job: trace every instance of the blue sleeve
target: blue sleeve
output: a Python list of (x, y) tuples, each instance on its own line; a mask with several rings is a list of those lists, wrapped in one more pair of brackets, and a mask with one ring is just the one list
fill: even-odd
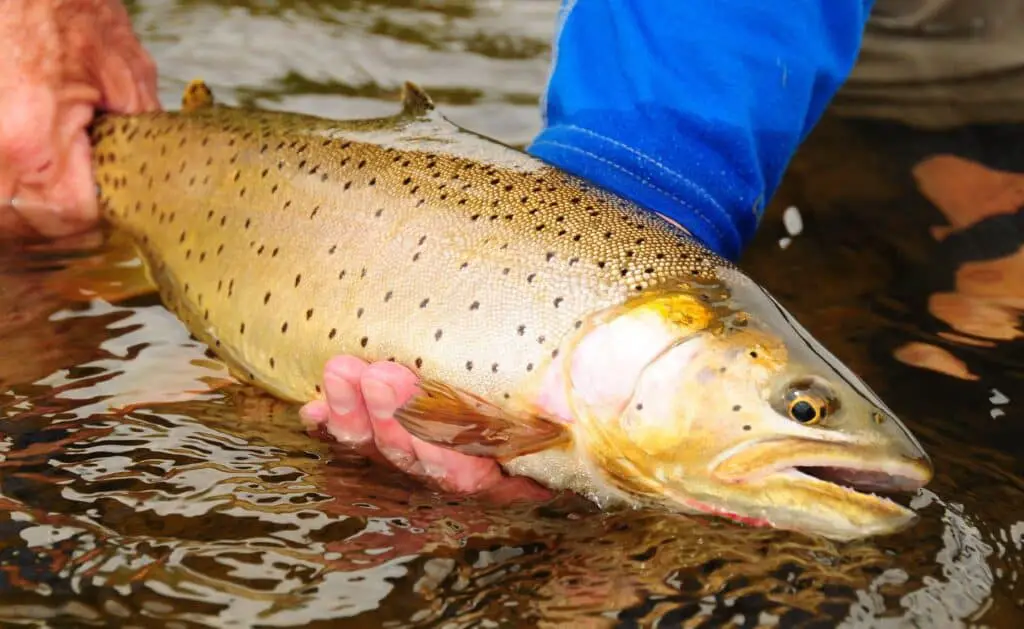
[(873, 0), (563, 0), (553, 53), (551, 77), (542, 107), (546, 125), (528, 149), (531, 154), (677, 221), (718, 253), (735, 260), (747, 245), (792, 156), (852, 69)]

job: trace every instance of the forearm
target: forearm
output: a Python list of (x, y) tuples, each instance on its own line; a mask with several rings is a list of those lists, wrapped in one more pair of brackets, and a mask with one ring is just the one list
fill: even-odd
[(547, 125), (529, 148), (530, 153), (676, 220), (711, 247), (729, 257), (737, 257), (753, 236), (767, 201), (774, 192), (794, 151), (816, 122), (854, 65), (872, 0), (672, 0), (629, 2), (618, 0), (567, 0), (556, 41), (552, 75), (543, 107)]

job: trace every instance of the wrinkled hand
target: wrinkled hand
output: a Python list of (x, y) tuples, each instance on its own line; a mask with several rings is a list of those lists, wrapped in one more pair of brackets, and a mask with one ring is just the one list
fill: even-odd
[(308, 431), (326, 433), (339, 442), (369, 456), (379, 455), (400, 470), (454, 493), (485, 493), (500, 500), (539, 500), (550, 497), (550, 493), (526, 478), (505, 476), (494, 460), (471, 456), (429, 444), (409, 434), (393, 417), (395, 411), (417, 392), (417, 378), (408, 368), (392, 362), (366, 363), (349, 355), (331, 359), (325, 367), (324, 378), (325, 399), (308, 403), (300, 411)]
[[(5, 47), (0, 57), (0, 235), (38, 234), (54, 238), (85, 230), (97, 221), (98, 212), (89, 141), (85, 131), (96, 110), (133, 113), (158, 109), (155, 65), (134, 34), (127, 12), (120, 0), (0, 0), (0, 39)], [(18, 201), (11, 207), (12, 197)]]

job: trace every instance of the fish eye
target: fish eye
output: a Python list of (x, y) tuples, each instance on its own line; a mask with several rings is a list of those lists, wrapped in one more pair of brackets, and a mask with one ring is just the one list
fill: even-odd
[(777, 410), (792, 420), (804, 425), (816, 425), (834, 413), (838, 406), (838, 402), (831, 390), (825, 383), (809, 379), (802, 379), (790, 384), (782, 398), (782, 404), (777, 406)]
[(788, 409), (788, 413), (791, 418), (800, 423), (809, 425), (817, 423), (823, 419), (827, 413), (825, 406), (815, 406), (816, 400), (801, 397), (790, 402)]

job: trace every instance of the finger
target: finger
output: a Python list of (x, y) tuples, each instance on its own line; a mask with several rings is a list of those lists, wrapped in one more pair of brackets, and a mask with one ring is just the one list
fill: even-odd
[(160, 109), (158, 90), (158, 79), (157, 68), (151, 56), (139, 45), (134, 54), (129, 55), (133, 75), (135, 79), (139, 97), (141, 111), (155, 111)]
[(0, 170), (10, 183), (12, 194), (18, 183), (26, 176), (40, 178), (38, 174), (47, 170), (53, 159), (53, 144), (56, 136), (57, 100), (53, 92), (45, 85), (29, 85), (25, 84), (3, 94), (3, 100), (0, 105)]
[(496, 461), (467, 455), (429, 443), (411, 436), (393, 416), (397, 409), (408, 401), (417, 391), (417, 377), (407, 368), (396, 363), (384, 362), (371, 365), (363, 375), (362, 386), (364, 399), (374, 427), (374, 436), (379, 450), (401, 467), (428, 478), (447, 490), (462, 493), (471, 493), (492, 487), (504, 478)]
[(96, 222), (98, 215), (98, 206), (92, 172), (91, 144), (84, 130), (80, 130), (67, 148), (59, 177), (54, 183), (44, 186), (23, 186), (17, 191), (18, 211), (26, 222), (39, 234), (49, 237), (60, 237), (79, 232)]
[(299, 412), (299, 416), (303, 426), (307, 431), (311, 432), (318, 431), (328, 420), (330, 416), (330, 410), (326, 400), (314, 400), (300, 407)]
[(338, 442), (351, 446), (359, 446), (370, 442), (373, 437), (373, 430), (367, 410), (360, 391), (360, 379), (368, 367), (367, 363), (352, 356), (341, 356), (330, 359), (325, 366), (324, 375), (324, 390), (329, 412), (326, 429)]
[(361, 390), (367, 405), (373, 430), (373, 438), (379, 452), (392, 464), (407, 473), (418, 476), (422, 475), (422, 468), (417, 460), (412, 444), (412, 437), (392, 416), (400, 405), (396, 389), (392, 386), (391, 373), (375, 373), (380, 371), (379, 365), (371, 365), (361, 380)]
[(35, 157), (43, 165), (30, 165), (30, 169), (22, 174), (13, 194), (17, 202), (15, 209), (27, 225), (37, 233), (49, 237), (65, 236), (83, 230), (98, 219), (98, 205), (93, 174), (91, 146), (85, 129), (92, 116), (92, 105), (84, 102), (62, 102), (57, 117), (59, 123), (46, 147), (38, 151)]
[(119, 1), (111, 1), (108, 7), (112, 11), (111, 20), (113, 26), (108, 32), (107, 48), (117, 52), (129, 66), (138, 88), (142, 107), (146, 110), (148, 104), (159, 106), (157, 98), (157, 67), (152, 57), (142, 44), (131, 25), (131, 19), (126, 7)]
[(417, 438), (412, 438), (412, 445), (415, 456), (421, 463), (424, 474), (446, 490), (459, 493), (474, 493), (492, 487), (502, 480), (503, 475), (499, 466), (494, 460), (467, 455), (429, 443)]
[[(379, 362), (370, 365), (362, 376), (364, 380), (368, 379), (382, 382), (387, 385), (387, 389), (377, 389), (362, 392), (370, 414), (382, 417), (390, 416), (416, 394), (418, 378), (409, 368), (394, 362)], [(383, 397), (377, 397), (373, 392), (380, 392), (384, 393)]]
[(102, 87), (103, 99), (101, 106), (104, 110), (116, 113), (134, 113), (140, 110), (141, 106), (140, 93), (137, 88), (137, 83), (130, 66), (120, 55), (106, 55), (100, 65), (100, 82)]
[(549, 500), (554, 497), (554, 492), (541, 486), (531, 479), (524, 477), (516, 477), (502, 476), (500, 480), (493, 485), (482, 489), (477, 493), (477, 497), (496, 504), (506, 504), (518, 502), (539, 502)]

